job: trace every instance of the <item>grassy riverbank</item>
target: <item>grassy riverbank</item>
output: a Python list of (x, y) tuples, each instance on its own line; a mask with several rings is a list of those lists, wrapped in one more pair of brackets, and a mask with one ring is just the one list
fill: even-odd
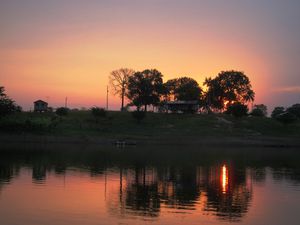
[(176, 137), (181, 136), (190, 137), (213, 136), (277, 136), (300, 137), (300, 122), (286, 125), (270, 118), (249, 117), (237, 118), (227, 115), (220, 114), (214, 115), (169, 114), (147, 113), (145, 119), (138, 123), (129, 112), (115, 112), (111, 111), (104, 117), (95, 117), (88, 111), (77, 111), (69, 113), (67, 116), (58, 116), (53, 113), (22, 113), (9, 116), (0, 120), (0, 127), (2, 132), (9, 133), (20, 133), (43, 134), (70, 136), (85, 135), (92, 136), (115, 137)]
[(9, 116), (0, 120), (0, 127), (2, 136), (16, 135), (39, 136), (65, 137), (71, 139), (75, 139), (79, 137), (84, 139), (112, 140), (123, 139), (156, 141), (165, 140), (177, 142), (193, 142), (202, 140), (237, 139), (245, 138), (256, 139), (263, 139), (267, 137), (279, 140), (281, 138), (296, 139), (300, 137), (300, 122), (286, 125), (270, 118), (245, 117), (237, 119), (228, 115), (198, 115), (168, 114), (148, 113), (145, 119), (139, 123), (132, 117), (131, 113), (125, 112), (108, 112), (106, 116), (96, 118), (88, 111), (76, 111), (70, 113), (66, 116), (58, 116), (53, 113), (47, 113), (43, 114), (35, 113), (22, 113)]

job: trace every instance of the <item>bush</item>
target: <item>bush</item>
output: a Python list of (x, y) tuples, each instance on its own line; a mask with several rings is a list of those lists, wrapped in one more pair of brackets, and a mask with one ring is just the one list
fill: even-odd
[(23, 109), (19, 106), (11, 99), (4, 93), (5, 91), (4, 87), (0, 87), (0, 117), (4, 116), (17, 112), (21, 112), (22, 110)]
[(104, 108), (94, 107), (90, 109), (92, 110), (91, 111), (94, 117), (106, 117), (107, 112)]
[(136, 119), (139, 124), (146, 116), (146, 112), (144, 111), (133, 111), (132, 114), (133, 118)]
[(265, 117), (265, 116), (262, 110), (257, 108), (256, 108), (252, 110), (251, 115), (255, 117)]
[(10, 117), (6, 117), (1, 120), (0, 121), (0, 129), (7, 132), (23, 132), (38, 133), (42, 133), (50, 131), (53, 127), (53, 125), (52, 127), (53, 121), (49, 118), (20, 118), (9, 116)]
[(273, 111), (272, 112), (271, 117), (274, 119), (276, 119), (278, 115), (279, 115), (285, 112), (285, 111), (284, 107), (275, 107)]
[(246, 105), (239, 103), (235, 103), (231, 105), (227, 108), (227, 109), (225, 113), (228, 114), (233, 115), (235, 117), (240, 117), (247, 116), (248, 110), (248, 109), (247, 105)]
[(126, 106), (124, 106), (122, 111), (125, 112), (129, 112), (130, 106), (128, 103)]
[(293, 105), (287, 109), (287, 112), (294, 114), (296, 117), (300, 119), (300, 104), (295, 104)]
[(276, 116), (276, 119), (281, 122), (285, 124), (289, 124), (295, 122), (297, 119), (297, 117), (293, 114), (289, 112), (286, 112), (282, 113)]
[(254, 107), (251, 113), (252, 116), (259, 117), (266, 117), (267, 115), (267, 106), (263, 104), (259, 104), (261, 105), (254, 105)]
[(65, 107), (61, 107), (56, 109), (56, 114), (60, 116), (67, 116), (69, 112), (69, 109)]

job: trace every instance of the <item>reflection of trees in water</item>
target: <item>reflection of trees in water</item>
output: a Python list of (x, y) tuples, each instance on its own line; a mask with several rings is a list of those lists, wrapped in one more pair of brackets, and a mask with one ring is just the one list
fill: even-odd
[(0, 162), (0, 192), (1, 194), (1, 190), (4, 186), (9, 184), (12, 180), (14, 178), (18, 176), (20, 172), (20, 166), (7, 163)]
[(197, 181), (197, 172), (195, 167), (187, 167), (183, 168), (169, 167), (170, 168), (161, 169), (159, 172), (159, 188), (161, 199), (167, 207), (186, 209), (195, 209), (195, 202), (198, 198), (200, 196), (200, 192), (199, 185)]
[[(186, 159), (187, 152), (167, 153), (155, 155), (152, 151), (150, 155), (136, 149), (131, 152), (125, 151), (97, 151), (85, 152), (51, 151), (47, 152), (35, 151), (1, 154), (0, 163), (0, 187), (10, 182), (15, 177), (22, 166), (32, 167), (32, 182), (37, 183), (46, 182), (48, 172), (53, 171), (57, 174), (66, 174), (70, 168), (84, 170), (92, 176), (106, 177), (110, 174), (117, 174), (120, 180), (119, 186), (107, 200), (107, 206), (110, 213), (120, 216), (131, 215), (153, 218), (159, 217), (162, 208), (166, 207), (173, 210), (203, 210), (207, 213), (215, 215), (221, 219), (232, 221), (238, 220), (243, 217), (248, 210), (252, 197), (251, 181), (264, 182), (267, 174), (271, 174), (274, 180), (292, 182), (296, 184), (300, 184), (299, 157), (279, 153), (275, 154), (268, 154), (247, 152), (247, 161), (244, 155), (229, 157), (221, 155), (219, 160), (216, 160), (216, 154), (202, 153), (193, 153), (192, 159)], [(222, 180), (222, 164), (213, 163), (225, 158), (229, 158), (238, 165), (229, 165), (226, 171), (228, 182)], [(165, 160), (171, 158), (166, 165)], [(116, 172), (116, 168), (123, 168)], [(113, 168), (112, 172), (106, 173)], [(270, 166), (271, 170), (265, 168)]]
[(259, 183), (264, 183), (266, 179), (266, 168), (257, 168), (253, 167), (255, 168), (251, 168), (251, 177), (254, 182)]
[[(172, 208), (180, 211), (187, 210), (202, 210), (210, 212), (222, 219), (231, 221), (240, 219), (248, 210), (252, 196), (251, 183), (247, 183), (246, 174), (245, 170), (235, 174), (232, 172), (228, 173), (229, 178), (229, 182), (227, 190), (224, 194), (220, 179), (221, 175), (220, 170), (221, 166), (205, 167), (191, 167), (176, 168), (178, 167), (164, 167), (152, 168), (138, 167), (134, 169), (127, 169), (126, 174), (121, 176), (126, 182), (126, 186), (119, 189), (121, 191), (115, 194), (108, 202), (109, 211), (115, 215), (126, 215), (131, 214), (137, 216), (157, 217), (162, 207)], [(205, 196), (205, 202), (199, 202), (201, 195)], [(116, 204), (120, 210), (116, 210)], [(119, 200), (115, 196), (120, 196)], [(200, 204), (204, 208), (199, 208)], [(109, 203), (114, 201), (114, 204)]]
[[(136, 167), (133, 169), (119, 169), (119, 188), (114, 187), (109, 189), (109, 193), (107, 201), (107, 205), (108, 211), (112, 214), (116, 216), (126, 217), (131, 216), (137, 216), (146, 217), (154, 219), (159, 216), (160, 210), (160, 201), (157, 182), (156, 171), (154, 168), (140, 167)], [(108, 187), (111, 179), (110, 177), (107, 177)]]
[(205, 189), (207, 198), (207, 203), (204, 209), (206, 211), (211, 211), (221, 219), (226, 220), (232, 221), (239, 220), (248, 210), (252, 197), (252, 189), (251, 182), (246, 182), (250, 180), (250, 178), (247, 174), (245, 169), (235, 169), (228, 167), (228, 184), (224, 189), (222, 181), (220, 178), (222, 178), (222, 171), (218, 167), (214, 167), (210, 169), (209, 179), (207, 185)]
[(34, 183), (44, 183), (46, 178), (47, 167), (43, 164), (41, 163), (37, 163), (33, 165), (32, 170), (32, 179)]
[(12, 165), (0, 165), (0, 183), (9, 183), (11, 180), (12, 179), (17, 175), (19, 170), (15, 170), (17, 169)]
[(296, 185), (297, 183), (299, 186), (300, 178), (300, 169), (282, 168), (273, 168), (272, 171), (272, 176), (273, 180), (278, 181), (286, 180), (291, 182)]
[(136, 214), (144, 216), (148, 216), (155, 217), (159, 215), (160, 209), (160, 199), (159, 195), (157, 182), (155, 170), (153, 168), (149, 169), (144, 167), (140, 168), (136, 167), (134, 171), (134, 175), (128, 181), (127, 187), (125, 191), (126, 198), (125, 196), (126, 207), (128, 208)]

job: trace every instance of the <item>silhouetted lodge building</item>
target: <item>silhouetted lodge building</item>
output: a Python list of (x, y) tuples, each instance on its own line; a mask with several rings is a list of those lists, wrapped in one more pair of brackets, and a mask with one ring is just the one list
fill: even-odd
[(38, 100), (34, 102), (34, 112), (44, 112), (48, 111), (48, 103), (42, 100)]
[(180, 113), (193, 113), (198, 112), (199, 108), (199, 102), (197, 101), (167, 101), (169, 102), (165, 102), (164, 107), (167, 112)]

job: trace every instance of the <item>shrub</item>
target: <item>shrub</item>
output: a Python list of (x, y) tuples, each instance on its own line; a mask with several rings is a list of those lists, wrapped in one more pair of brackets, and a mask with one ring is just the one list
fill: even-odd
[(124, 106), (122, 111), (125, 112), (129, 112), (130, 106), (128, 103), (126, 106)]
[(263, 104), (258, 104), (260, 105), (254, 105), (254, 107), (251, 113), (252, 116), (259, 117), (266, 117), (267, 115), (267, 106)]
[(256, 108), (252, 110), (251, 115), (255, 117), (265, 117), (265, 116), (262, 110), (257, 108)]
[(52, 129), (52, 121), (48, 118), (25, 118), (27, 119), (14, 117), (9, 116), (0, 120), (0, 129), (7, 132), (20, 132), (41, 133), (46, 132)]
[(271, 117), (274, 119), (276, 119), (277, 116), (285, 112), (285, 111), (284, 107), (275, 107), (273, 111), (272, 112)]
[(235, 117), (240, 117), (247, 116), (248, 110), (248, 109), (247, 105), (246, 105), (239, 103), (235, 103), (231, 105), (227, 108), (227, 109), (225, 113), (228, 114), (233, 115)]
[(295, 122), (297, 119), (297, 117), (293, 114), (289, 112), (286, 112), (282, 113), (276, 116), (276, 119), (281, 122), (285, 124), (289, 124)]
[(19, 106), (11, 99), (4, 93), (5, 91), (4, 87), (0, 87), (0, 117), (11, 114), (13, 113), (22, 111), (22, 108)]
[(293, 105), (287, 109), (288, 112), (293, 114), (298, 118), (300, 119), (300, 104), (295, 104)]
[(94, 107), (90, 109), (92, 110), (91, 111), (94, 117), (105, 117), (107, 113), (107, 112), (104, 108)]
[(146, 112), (144, 111), (133, 111), (132, 114), (133, 118), (136, 119), (139, 124), (146, 116)]
[(69, 112), (69, 109), (65, 107), (61, 107), (56, 109), (56, 114), (60, 116), (67, 116)]

